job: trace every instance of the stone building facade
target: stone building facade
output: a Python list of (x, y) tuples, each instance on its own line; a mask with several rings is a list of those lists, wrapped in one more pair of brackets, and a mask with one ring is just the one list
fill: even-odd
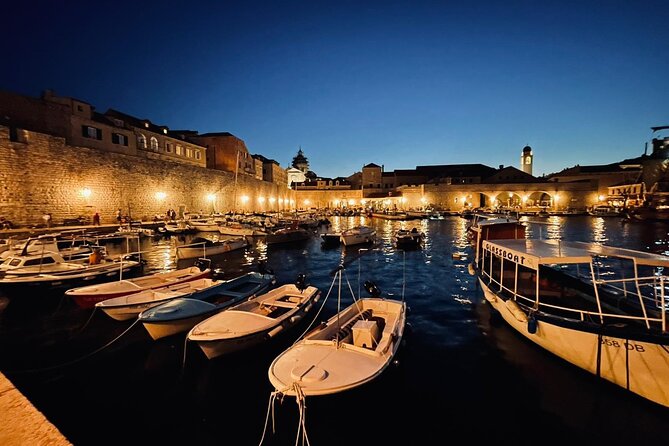
[(18, 129), (33, 131), (63, 138), (68, 145), (90, 148), (145, 158), (171, 161), (201, 167), (206, 167), (206, 149), (171, 133), (167, 127), (153, 124), (150, 120), (137, 118), (112, 109), (104, 113), (98, 113), (92, 105), (78, 99), (58, 96), (48, 89), (38, 99), (7, 92), (0, 92), (0, 125), (6, 125), (10, 132), (10, 139), (18, 140), (20, 133)]
[(148, 158), (68, 144), (65, 138), (14, 127), (15, 138), (11, 137), (10, 127), (0, 124), (0, 215), (20, 226), (29, 226), (41, 223), (41, 214), (51, 213), (55, 226), (67, 218), (100, 214), (102, 223), (114, 223), (117, 208), (135, 219), (149, 220), (171, 208), (181, 212), (210, 212), (287, 210), (295, 200), (294, 193), (284, 185), (257, 180), (253, 177), (242, 175), (235, 180), (235, 174), (188, 164)]

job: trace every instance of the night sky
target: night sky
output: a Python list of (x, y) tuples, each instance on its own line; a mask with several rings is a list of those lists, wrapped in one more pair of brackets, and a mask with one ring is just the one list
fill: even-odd
[(496, 168), (499, 164), (518, 166), (522, 147), (530, 144), (535, 154), (534, 175), (552, 173), (577, 164), (607, 164), (643, 154), (644, 144), (652, 139), (651, 126), (669, 125), (669, 1), (434, 1), (381, 2), (315, 1), (276, 1), (270, 2), (17, 1), (4, 3), (0, 31), (4, 48), (0, 73), (0, 89), (38, 97), (45, 88), (89, 102), (101, 113), (110, 107), (173, 129), (191, 129), (203, 132), (227, 131), (244, 140), (250, 152), (272, 158), (287, 168), (300, 145), (318, 176), (348, 176), (370, 162), (385, 166), (386, 171), (433, 164), (482, 163)]

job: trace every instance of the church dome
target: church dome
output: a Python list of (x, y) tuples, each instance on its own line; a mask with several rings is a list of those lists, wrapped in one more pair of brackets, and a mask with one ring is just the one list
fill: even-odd
[(523, 149), (523, 153), (528, 153), (532, 151), (531, 147), (529, 146), (525, 146)]

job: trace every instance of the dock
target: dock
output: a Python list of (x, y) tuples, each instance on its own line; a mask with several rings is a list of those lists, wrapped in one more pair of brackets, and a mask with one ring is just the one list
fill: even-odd
[(73, 444), (52, 424), (46, 418), (13, 384), (10, 380), (0, 373), (0, 412), (4, 421), (0, 424), (0, 443), (4, 446), (42, 445), (57, 446)]

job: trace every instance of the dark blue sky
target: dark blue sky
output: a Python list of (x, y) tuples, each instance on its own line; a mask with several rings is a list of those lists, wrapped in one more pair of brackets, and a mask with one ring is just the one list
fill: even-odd
[(370, 162), (384, 165), (386, 170), (413, 168), (417, 165), (472, 163), (519, 165), (520, 150), (528, 143), (535, 152), (535, 176), (580, 164), (604, 164), (639, 155), (652, 136), (650, 126), (669, 125), (669, 1), (463, 1), (351, 2), (345, 1), (119, 2), (12, 2), (3, 7), (3, 23), (0, 29), (4, 49), (0, 73), (0, 88), (37, 97), (47, 87), (59, 94), (86, 100), (102, 112), (111, 107), (174, 129), (230, 132), (244, 140), (251, 153), (259, 153), (287, 167), (301, 145), (313, 171), (322, 176), (347, 176)]

